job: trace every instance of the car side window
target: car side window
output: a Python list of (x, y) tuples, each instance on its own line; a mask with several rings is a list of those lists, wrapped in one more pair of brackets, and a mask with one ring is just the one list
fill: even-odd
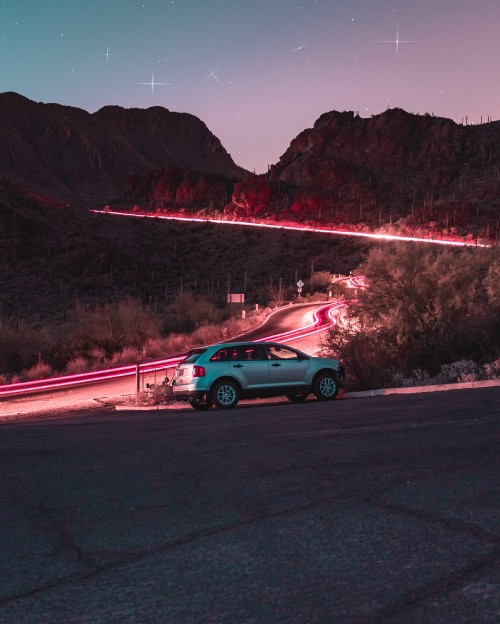
[(260, 345), (246, 345), (238, 347), (237, 352), (237, 358), (235, 359), (246, 361), (266, 360), (267, 358)]
[(299, 359), (298, 354), (294, 351), (283, 346), (279, 345), (271, 345), (267, 346), (268, 359), (285, 359), (290, 360), (295, 359), (295, 360)]
[(211, 362), (220, 362), (232, 360), (232, 349), (224, 348), (216, 352), (210, 359)]

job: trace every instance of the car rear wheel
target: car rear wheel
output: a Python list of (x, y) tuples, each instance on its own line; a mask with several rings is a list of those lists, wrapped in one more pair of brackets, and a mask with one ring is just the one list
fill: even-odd
[(235, 407), (239, 400), (239, 389), (236, 383), (229, 380), (225, 380), (215, 384), (212, 393), (213, 401), (216, 407), (220, 409), (226, 409)]
[(319, 375), (314, 382), (313, 391), (318, 400), (331, 400), (335, 398), (339, 391), (339, 384), (334, 373), (326, 372)]
[(304, 401), (305, 401), (308, 396), (309, 393), (302, 393), (298, 394), (287, 394), (286, 397), (288, 400), (294, 403), (300, 403)]
[(209, 410), (212, 406), (212, 401), (209, 401), (205, 399), (193, 399), (189, 401), (190, 405), (196, 410), (200, 411), (204, 411)]

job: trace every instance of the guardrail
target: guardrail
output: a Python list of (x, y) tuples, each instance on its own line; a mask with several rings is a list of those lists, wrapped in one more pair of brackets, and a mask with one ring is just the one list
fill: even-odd
[[(0, 386), (0, 399), (51, 391), (61, 390), (82, 385), (135, 376), (175, 367), (187, 354), (183, 353), (165, 358), (107, 369), (37, 380), (14, 383)], [(258, 342), (269, 341), (286, 341), (291, 342), (329, 329), (335, 321), (332, 315), (335, 310), (345, 305), (345, 302), (337, 302), (323, 305), (314, 310), (313, 322), (304, 327), (276, 334), (259, 339)]]

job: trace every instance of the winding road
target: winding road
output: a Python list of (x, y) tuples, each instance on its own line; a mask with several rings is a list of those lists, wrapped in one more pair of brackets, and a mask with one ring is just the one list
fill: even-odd
[[(95, 407), (96, 402), (106, 404), (110, 397), (128, 396), (135, 392), (137, 368), (136, 364), (114, 368), (53, 378), (0, 386), (0, 419), (15, 415), (41, 412), (57, 409), (65, 409), (69, 406), (86, 407)], [(251, 340), (258, 341), (271, 340), (287, 344), (310, 338), (328, 329), (334, 321), (334, 313), (346, 304), (342, 302), (318, 303), (291, 305), (280, 309), (270, 314), (261, 326), (231, 340)], [(139, 364), (139, 371), (142, 387), (147, 383), (154, 383), (165, 376), (166, 371), (175, 367), (186, 354), (179, 354)]]

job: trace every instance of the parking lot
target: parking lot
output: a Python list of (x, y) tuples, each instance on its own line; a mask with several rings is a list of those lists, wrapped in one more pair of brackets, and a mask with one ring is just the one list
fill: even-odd
[(234, 410), (199, 413), (192, 411), (116, 412), (108, 409), (23, 423), (10, 422), (0, 427), (0, 468), (3, 476), (0, 488), (0, 622), (82, 622), (351, 623), (498, 623), (500, 615), (499, 429), (500, 395), (497, 387), (478, 390), (320, 402), (241, 405)]

